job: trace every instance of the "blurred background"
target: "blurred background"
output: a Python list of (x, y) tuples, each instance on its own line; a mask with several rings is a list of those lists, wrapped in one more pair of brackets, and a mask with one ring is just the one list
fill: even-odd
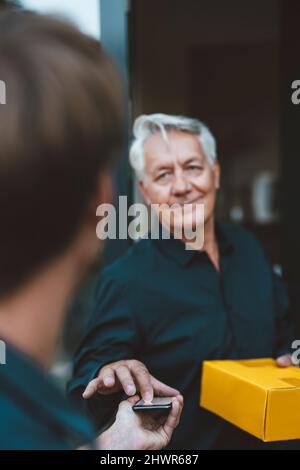
[[(55, 13), (68, 18), (85, 32), (99, 39), (114, 58), (123, 75), (128, 101), (128, 129), (124, 130), (124, 151), (115, 174), (116, 195), (128, 195), (130, 204), (140, 197), (127, 161), (131, 125), (135, 117), (142, 113), (160, 112), (195, 116), (207, 123), (217, 139), (218, 155), (222, 169), (222, 184), (218, 201), (217, 214), (219, 219), (243, 225), (252, 231), (262, 243), (276, 271), (284, 277), (288, 287), (300, 335), (300, 277), (298, 264), (300, 260), (298, 210), (300, 198), (299, 167), (298, 117), (290, 99), (290, 83), (300, 77), (297, 61), (300, 51), (297, 19), (300, 13), (299, 0), (228, 0), (224, 2), (216, 0), (65, 0), (25, 0), (18, 2), (25, 7), (47, 13)], [(68, 359), (76, 346), (87, 318), (92, 308), (95, 279), (78, 294), (71, 311), (56, 372), (65, 377)], [(103, 264), (108, 264), (126, 251), (130, 243), (125, 240), (113, 240), (106, 244)]]

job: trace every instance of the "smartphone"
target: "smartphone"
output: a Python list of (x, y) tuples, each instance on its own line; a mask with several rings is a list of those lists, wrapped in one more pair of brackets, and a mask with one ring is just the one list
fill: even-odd
[(168, 397), (154, 397), (151, 403), (145, 403), (143, 399), (139, 401), (134, 405), (132, 406), (133, 410), (137, 412), (144, 411), (162, 410), (167, 411), (171, 410), (172, 406), (172, 398)]

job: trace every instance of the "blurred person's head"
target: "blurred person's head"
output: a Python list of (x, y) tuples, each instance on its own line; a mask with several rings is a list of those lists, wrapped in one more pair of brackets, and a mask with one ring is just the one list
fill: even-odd
[[(196, 205), (201, 202), (204, 206), (204, 224), (214, 220), (214, 214), (216, 195), (220, 181), (220, 170), (216, 154), (216, 143), (214, 138), (207, 126), (198, 120), (182, 116), (174, 116), (163, 114), (155, 114), (151, 115), (142, 115), (135, 120), (133, 131), (134, 138), (130, 151), (130, 162), (135, 172), (140, 188), (145, 200), (149, 204), (159, 204), (169, 206), (178, 205), (179, 211), (173, 211), (174, 218), (168, 219), (171, 223), (171, 232), (175, 225), (182, 225), (189, 230), (195, 228), (199, 222), (196, 216)], [(185, 204), (185, 212), (179, 209)]]
[(110, 167), (121, 143), (123, 114), (122, 91), (117, 72), (97, 41), (81, 33), (72, 25), (61, 20), (29, 12), (8, 10), (0, 14), (0, 79), (6, 83), (6, 105), (0, 105), (0, 214), (1, 220), (0, 243), (0, 300), (11, 297), (65, 255), (71, 257), (78, 277), (86, 270), (98, 251), (99, 241), (96, 236), (96, 207), (102, 202), (110, 202), (111, 193), (110, 178)]

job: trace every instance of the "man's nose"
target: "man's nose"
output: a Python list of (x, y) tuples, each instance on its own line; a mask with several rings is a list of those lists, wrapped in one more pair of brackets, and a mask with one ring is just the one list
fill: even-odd
[(173, 195), (178, 196), (182, 196), (186, 194), (190, 189), (190, 185), (188, 181), (182, 173), (174, 174), (174, 178), (172, 188)]

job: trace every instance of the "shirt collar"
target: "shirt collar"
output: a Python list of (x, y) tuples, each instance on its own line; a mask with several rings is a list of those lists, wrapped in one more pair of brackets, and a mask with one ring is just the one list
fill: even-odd
[[(175, 239), (173, 235), (169, 234), (170, 238), (164, 238), (160, 237), (159, 239), (154, 241), (158, 244), (159, 249), (163, 252), (168, 256), (172, 258), (178, 263), (183, 266), (187, 265), (191, 260), (193, 258), (196, 256), (201, 259), (201, 257), (206, 257), (206, 251), (186, 250), (185, 243), (178, 239)], [(233, 250), (233, 244), (229, 239), (221, 223), (215, 222), (215, 231), (218, 245), (219, 249), (221, 255), (229, 255)]]

